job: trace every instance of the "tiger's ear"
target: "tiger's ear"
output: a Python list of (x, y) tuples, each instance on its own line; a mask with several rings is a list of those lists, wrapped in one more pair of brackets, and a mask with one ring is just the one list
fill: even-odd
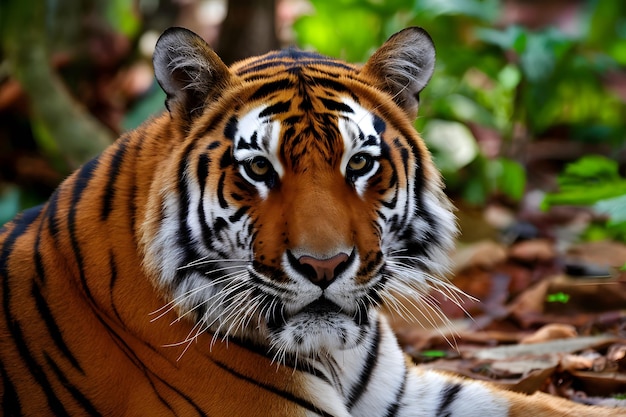
[(167, 95), (166, 106), (171, 114), (181, 117), (188, 122), (201, 113), (207, 101), (216, 96), (228, 85), (230, 78), (229, 69), (212, 49), (201, 37), (186, 29), (175, 27), (166, 30), (157, 41), (153, 57), (153, 63), (157, 81)]
[(396, 103), (403, 109), (412, 120), (417, 117), (420, 91), (425, 87), (433, 74), (435, 63), (435, 48), (432, 40), (426, 31), (418, 27), (410, 27), (399, 32), (390, 37), (371, 57), (362, 69), (362, 73), (377, 81), (377, 86), (391, 95)]

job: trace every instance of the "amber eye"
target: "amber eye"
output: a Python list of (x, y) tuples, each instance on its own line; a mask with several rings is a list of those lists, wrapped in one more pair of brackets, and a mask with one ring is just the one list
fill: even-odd
[(353, 177), (362, 175), (368, 172), (371, 168), (373, 163), (373, 158), (369, 155), (360, 153), (351, 157), (347, 165), (347, 171), (349, 175)]
[(271, 163), (264, 157), (258, 156), (246, 162), (245, 167), (246, 172), (252, 180), (259, 181), (266, 181), (273, 173), (273, 169)]

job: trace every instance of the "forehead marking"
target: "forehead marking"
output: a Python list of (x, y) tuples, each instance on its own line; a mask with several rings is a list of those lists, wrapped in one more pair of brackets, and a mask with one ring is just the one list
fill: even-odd
[(342, 102), (353, 111), (344, 113), (338, 120), (339, 128), (344, 144), (344, 152), (342, 157), (341, 170), (342, 174), (346, 175), (346, 166), (351, 157), (360, 152), (367, 153), (373, 156), (380, 156), (381, 152), (381, 134), (384, 129), (384, 121), (370, 112), (354, 101), (349, 98), (344, 98)]
[(237, 125), (237, 130), (234, 139), (234, 147), (235, 159), (241, 162), (259, 156), (263, 156), (269, 160), (277, 174), (281, 177), (284, 175), (284, 169), (278, 157), (278, 153), (280, 129), (280, 122), (271, 119), (272, 111), (267, 111), (272, 107), (267, 105), (261, 105), (246, 113), (239, 121)]

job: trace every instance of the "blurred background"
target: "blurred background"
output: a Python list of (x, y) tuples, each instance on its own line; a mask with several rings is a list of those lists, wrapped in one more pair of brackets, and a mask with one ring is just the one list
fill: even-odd
[[(596, 359), (567, 367), (558, 359), (531, 381), (524, 366), (489, 367), (489, 377), (503, 376), (528, 390), (543, 389), (572, 397), (572, 387), (590, 394), (626, 393), (626, 377), (616, 377), (615, 370), (626, 374), (626, 53), (626, 2), (609, 0), (38, 0), (1, 0), (0, 11), (0, 226), (24, 208), (44, 202), (62, 178), (107, 146), (120, 134), (164, 109), (164, 95), (154, 80), (151, 58), (156, 39), (167, 26), (184, 26), (202, 35), (227, 63), (292, 44), (353, 62), (363, 62), (392, 34), (410, 25), (422, 26), (431, 34), (437, 49), (437, 71), (423, 93), (416, 128), (421, 132), (445, 178), (448, 193), (457, 206), (462, 233), (454, 260), (455, 284), (483, 302), (468, 299), (462, 311), (442, 294), (435, 294), (422, 321), (438, 328), (439, 308), (457, 326), (451, 333), (463, 336), (463, 345), (452, 345), (446, 331), (429, 332), (394, 324), (404, 346), (419, 361), (456, 355), (467, 344), (488, 345), (517, 342), (546, 325), (551, 331), (537, 340), (610, 332), (622, 342), (595, 351)], [(451, 370), (473, 376), (487, 369), (482, 361), (473, 368)], [(588, 375), (584, 369), (610, 373)], [(475, 320), (456, 322), (471, 314)], [(528, 370), (536, 371), (536, 360)]]
[[(152, 78), (151, 57), (155, 41), (164, 29), (177, 24), (198, 32), (215, 48), (226, 63), (293, 44), (354, 62), (363, 62), (388, 36), (409, 25), (423, 26), (434, 38), (438, 54), (436, 74), (424, 93), (416, 127), (421, 131), (446, 179), (449, 194), (472, 215), (484, 217), (485, 209), (497, 228), (510, 227), (520, 215), (531, 223), (553, 206), (584, 206), (588, 228), (583, 231), (586, 237), (626, 240), (626, 197), (626, 180), (622, 177), (626, 153), (626, 2), (607, 0), (268, 0), (250, 2), (243, 0), (84, 0), (27, 2), (8, 0), (0, 5), (1, 40), (0, 51), (0, 225), (21, 209), (44, 201), (59, 181), (84, 161), (98, 153), (122, 131), (133, 128), (152, 114), (162, 111), (164, 96)], [(474, 227), (464, 235), (485, 232)], [(576, 221), (585, 221), (575, 211)]]
[[(58, 182), (87, 159), (98, 153), (123, 131), (135, 127), (152, 114), (162, 111), (164, 96), (152, 78), (151, 53), (159, 34), (170, 25), (185, 26), (202, 35), (218, 52), (226, 63), (281, 47), (295, 45), (354, 62), (362, 62), (393, 33), (409, 25), (423, 26), (433, 36), (438, 54), (436, 74), (424, 93), (417, 128), (423, 135), (445, 177), (449, 193), (472, 221), (486, 216), (500, 232), (521, 218), (527, 222), (525, 233), (540, 233), (535, 222), (574, 220), (585, 239), (626, 239), (626, 180), (622, 177), (626, 156), (626, 2), (607, 0), (263, 0), (84, 0), (24, 2), (17, 0), (5, 0), (0, 6), (0, 225), (22, 209), (45, 201)], [(545, 214), (554, 206), (585, 206), (583, 212), (558, 207), (555, 220)], [(491, 232), (473, 226), (464, 236)]]

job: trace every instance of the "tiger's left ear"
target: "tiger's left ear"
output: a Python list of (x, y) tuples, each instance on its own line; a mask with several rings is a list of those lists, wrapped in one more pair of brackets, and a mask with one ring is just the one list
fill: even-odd
[(425, 87), (433, 74), (435, 63), (435, 48), (432, 40), (424, 29), (417, 27), (409, 27), (391, 36), (371, 57), (362, 69), (363, 74), (377, 81), (377, 86), (391, 95), (393, 99), (406, 113), (413, 121), (417, 116), (420, 91)]
[(212, 49), (201, 37), (186, 29), (178, 27), (174, 27), (166, 30), (160, 37), (156, 44), (153, 59), (153, 63), (157, 80), (161, 87), (167, 95), (166, 105), (171, 115), (189, 122), (196, 116), (201, 114), (207, 102), (225, 90), (229, 83), (231, 78), (229, 69)]

